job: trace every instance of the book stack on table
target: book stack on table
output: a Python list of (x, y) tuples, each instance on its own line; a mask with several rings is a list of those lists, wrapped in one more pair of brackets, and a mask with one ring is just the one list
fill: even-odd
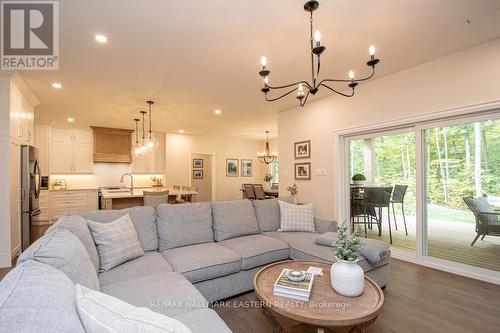
[(274, 295), (279, 296), (305, 301), (309, 301), (309, 299), (311, 292), (314, 278), (313, 274), (306, 272), (301, 272), (304, 273), (304, 279), (301, 281), (293, 281), (289, 278), (288, 274), (295, 270), (285, 268), (282, 271), (274, 285), (273, 292)]

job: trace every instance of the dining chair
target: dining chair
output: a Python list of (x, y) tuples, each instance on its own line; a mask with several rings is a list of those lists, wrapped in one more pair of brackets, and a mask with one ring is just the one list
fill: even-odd
[(401, 204), (401, 207), (404, 224), (405, 230), (406, 235), (408, 235), (404, 209), (404, 202), (405, 194), (407, 190), (408, 186), (406, 185), (395, 185), (392, 194), (391, 202), (392, 208), (395, 227), (396, 231), (398, 230), (396, 217), (395, 213), (395, 209), (394, 207), (396, 203)]
[(259, 200), (263, 200), (267, 198), (266, 197), (262, 184), (253, 184), (253, 190), (255, 195), (255, 199)]
[(179, 185), (173, 185), (173, 190), (180, 190), (181, 188), (181, 186)]
[(363, 204), (365, 212), (365, 217), (369, 215), (370, 210), (374, 210), (375, 216), (370, 216), (370, 221), (374, 218), (377, 224), (378, 230), (378, 236), (380, 237), (382, 234), (383, 208), (387, 208), (387, 212), (389, 231), (390, 242), (392, 245), (392, 233), (390, 217), (390, 204), (393, 187), (365, 187), (363, 195)]
[(161, 204), (166, 203), (168, 203), (169, 191), (167, 190), (165, 191), (144, 191), (143, 194), (143, 202), (144, 206), (156, 207)]
[[(181, 195), (181, 199), (185, 202), (189, 203), (193, 203), (195, 200), (196, 194), (188, 193), (190, 194), (187, 194)], [(183, 189), (183, 190), (195, 192), (198, 192), (198, 187), (190, 187), (192, 186), (184, 188)]]
[(246, 198), (251, 200), (255, 200), (256, 198), (256, 197), (253, 186), (252, 184), (243, 184), (243, 186)]
[(279, 183), (272, 183), (271, 188), (271, 190), (279, 190)]

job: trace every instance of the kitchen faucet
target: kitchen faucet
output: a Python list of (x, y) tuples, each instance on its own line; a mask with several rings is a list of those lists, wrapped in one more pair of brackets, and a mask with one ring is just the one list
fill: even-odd
[(120, 183), (123, 183), (124, 181), (124, 177), (128, 175), (129, 177), (130, 175), (131, 182), (131, 186), (130, 191), (133, 192), (134, 190), (134, 183), (132, 174), (128, 173), (124, 173), (126, 174), (123, 174), (121, 178)]

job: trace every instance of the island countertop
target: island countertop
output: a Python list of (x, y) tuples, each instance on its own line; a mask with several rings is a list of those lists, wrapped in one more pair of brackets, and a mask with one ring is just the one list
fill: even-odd
[(199, 193), (192, 190), (174, 190), (170, 188), (164, 187), (160, 188), (135, 188), (132, 192), (130, 189), (108, 190), (102, 190), (102, 197), (105, 199), (115, 199), (134, 198), (138, 198), (144, 196), (143, 192), (155, 192), (155, 191), (159, 192), (168, 190), (170, 195), (174, 196), (185, 195), (195, 195)]

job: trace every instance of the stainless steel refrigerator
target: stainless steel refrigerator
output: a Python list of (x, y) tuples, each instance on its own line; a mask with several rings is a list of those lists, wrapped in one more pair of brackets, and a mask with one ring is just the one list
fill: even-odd
[(39, 204), (39, 200), (41, 181), (41, 173), (38, 158), (38, 151), (35, 147), (27, 145), (22, 145), (21, 148), (21, 235), (22, 251), (29, 247), (30, 243), (30, 229), (32, 218), (40, 213)]

